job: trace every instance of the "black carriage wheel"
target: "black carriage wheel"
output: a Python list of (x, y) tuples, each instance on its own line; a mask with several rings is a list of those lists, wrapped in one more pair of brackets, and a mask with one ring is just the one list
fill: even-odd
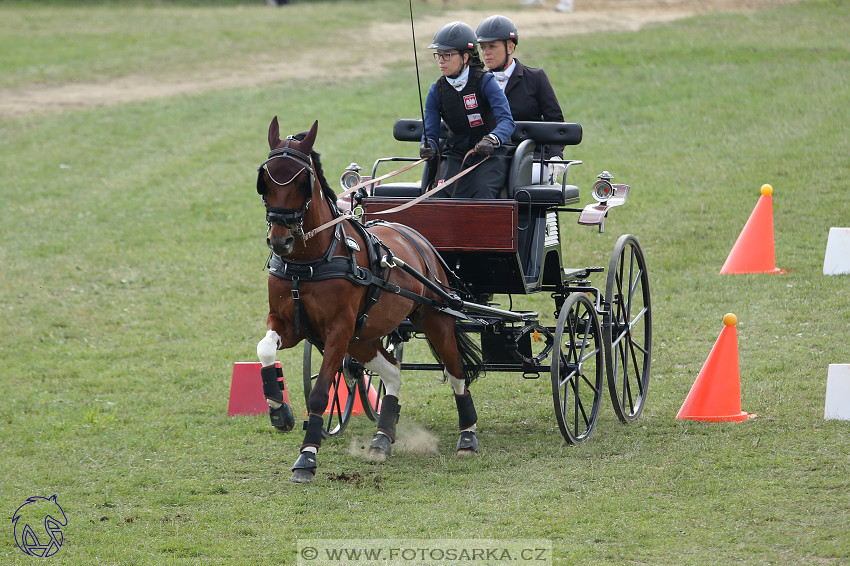
[[(362, 372), (358, 372), (357, 379), (357, 384), (361, 402), (365, 413), (370, 420), (377, 420), (380, 413), (380, 402), (386, 392), (385, 386), (379, 375), (364, 368)], [(400, 364), (403, 358), (404, 342), (400, 340), (396, 334), (392, 333), (383, 339), (383, 345), (386, 350), (394, 356)]]
[(603, 319), (607, 376), (610, 395), (615, 412), (620, 420), (625, 423), (635, 421), (640, 415), (645, 405), (650, 376), (652, 327), (651, 304), (648, 275), (643, 252), (636, 238), (630, 235), (623, 235), (617, 241), (609, 264), (605, 294), (606, 310)]
[[(324, 427), (322, 433), (324, 438), (334, 437), (342, 433), (345, 429), (351, 416), (356, 392), (356, 384), (353, 380), (345, 378), (346, 372), (341, 369), (336, 374), (332, 382), (333, 394), (330, 398), (329, 403), (331, 410), (329, 414), (324, 415)], [(312, 357), (314, 346), (305, 340), (302, 366), (305, 404), (309, 408), (309, 396), (314, 380), (318, 377), (318, 373), (312, 374)], [(341, 388), (348, 394), (342, 399), (340, 395)], [(349, 358), (347, 354), (344, 366)]]
[(551, 372), (554, 407), (559, 427), (566, 441), (571, 444), (584, 443), (590, 436), (598, 419), (603, 381), (603, 364), (602, 333), (595, 305), (589, 297), (581, 292), (569, 295), (561, 308), (555, 334), (555, 348), (552, 353)]

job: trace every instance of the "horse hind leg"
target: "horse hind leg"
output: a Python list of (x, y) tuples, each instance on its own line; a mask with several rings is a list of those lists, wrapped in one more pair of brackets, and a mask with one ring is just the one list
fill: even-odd
[(291, 407), (283, 399), (283, 382), (278, 380), (281, 375), (275, 363), (276, 352), (280, 344), (280, 336), (273, 330), (268, 330), (265, 337), (257, 344), (257, 352), (261, 365), (261, 376), (264, 395), (269, 406), (269, 414), (271, 423), (278, 431), (285, 432), (292, 430), (295, 420)]
[(477, 415), (471, 394), (468, 389), (465, 379), (456, 377), (447, 370), (444, 370), (444, 375), (451, 386), (453, 390), (458, 413), (460, 434), (456, 449), (456, 453), (460, 456), (470, 455), (478, 452), (478, 440), (476, 435), (477, 421)]
[[(444, 375), (453, 389), (458, 414), (460, 434), (456, 449), (456, 453), (460, 456), (470, 455), (478, 452), (480, 446), (476, 435), (477, 421), (477, 416), (472, 397), (468, 389), (469, 383), (475, 379), (482, 364), (479, 351), (469, 338), (465, 335), (452, 323), (451, 327), (444, 325), (437, 328), (436, 333), (428, 335), (430, 342), (435, 353), (444, 363)], [(464, 363), (474, 366), (468, 371)], [(432, 340), (432, 336), (441, 338)]]
[(396, 439), (396, 425), (398, 421), (401, 406), (398, 398), (401, 380), (401, 369), (397, 361), (391, 359), (390, 354), (381, 349), (373, 359), (363, 365), (369, 370), (379, 375), (387, 391), (381, 401), (381, 411), (378, 419), (377, 430), (369, 446), (368, 458), (373, 461), (384, 461), (391, 455), (392, 445)]

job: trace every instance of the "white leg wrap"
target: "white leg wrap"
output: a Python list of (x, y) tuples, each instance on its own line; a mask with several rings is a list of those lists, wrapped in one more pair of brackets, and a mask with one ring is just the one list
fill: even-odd
[(477, 423), (459, 432), (462, 432), (467, 431), (476, 432), (477, 427)]
[(276, 352), (280, 345), (280, 337), (274, 330), (268, 330), (265, 337), (257, 344), (257, 353), (259, 360), (263, 367), (267, 367), (275, 364)]
[(367, 369), (379, 375), (385, 387), (387, 395), (399, 397), (399, 393), (401, 381), (401, 370), (399, 365), (391, 363), (387, 360), (379, 353), (374, 359), (364, 364)]
[(317, 452), (317, 448), (313, 446), (308, 446), (303, 449), (302, 452), (311, 452), (314, 454), (318, 453)]
[(465, 380), (456, 378), (444, 370), (444, 375), (448, 380), (454, 391), (456, 395), (463, 395), (466, 389)]

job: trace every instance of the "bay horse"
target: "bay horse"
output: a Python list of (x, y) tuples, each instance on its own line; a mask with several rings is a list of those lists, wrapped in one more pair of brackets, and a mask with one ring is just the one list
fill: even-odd
[[(402, 225), (382, 222), (366, 226), (346, 217), (332, 228), (311, 232), (341, 215), (335, 204), (337, 197), (324, 178), (318, 153), (313, 150), (319, 122), (315, 121), (308, 132), (281, 139), (276, 115), (268, 130), (269, 158), (258, 168), (257, 191), (263, 198), (268, 226), (267, 244), (271, 250), (268, 284), (269, 307), (266, 335), (257, 345), (264, 394), (268, 402), (271, 424), (283, 432), (294, 428), (293, 410), (285, 403), (275, 366), (276, 350), (292, 348), (305, 338), (323, 352), (322, 364), (308, 400), (308, 418), (299, 456), (292, 467), (294, 483), (311, 482), (317, 469), (317, 452), (322, 441), (323, 414), (328, 404), (330, 386), (343, 361), (346, 352), (371, 371), (379, 375), (386, 386), (376, 432), (370, 444), (369, 457), (379, 461), (389, 456), (396, 436), (401, 378), (400, 364), (382, 345), (382, 338), (394, 331), (406, 317), (428, 340), (433, 353), (444, 365), (444, 376), (453, 388), (459, 417), (460, 435), (457, 454), (469, 454), (479, 450), (475, 431), (477, 416), (468, 387), (481, 371), (480, 348), (456, 326), (456, 317), (444, 312), (436, 288), (450, 290), (451, 273), (430, 243), (415, 231)], [(391, 266), (407, 264), (420, 274), (418, 279), (408, 271)]]

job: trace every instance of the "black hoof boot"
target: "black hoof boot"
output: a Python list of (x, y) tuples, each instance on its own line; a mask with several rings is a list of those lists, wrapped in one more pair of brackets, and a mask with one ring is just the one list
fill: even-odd
[(385, 395), (382, 400), (381, 412), (378, 420), (377, 429), (378, 430), (370, 444), (368, 458), (373, 461), (385, 461), (391, 454), (391, 445), (395, 442), (396, 426), (399, 417), (400, 407), (397, 397), (390, 395)]
[(316, 454), (308, 451), (303, 451), (293, 466), (291, 481), (297, 483), (308, 483), (312, 481), (317, 468)]
[(382, 433), (376, 433), (369, 446), (368, 460), (379, 462), (385, 461), (391, 454), (392, 448), (392, 443), (389, 437)]
[(478, 452), (478, 439), (473, 431), (462, 431), (460, 435), (456, 450), (458, 455), (462, 456), (474, 454)]
[(279, 431), (284, 432), (288, 432), (293, 429), (295, 421), (293, 412), (291, 408), (287, 403), (283, 403), (279, 408), (273, 408), (269, 407), (269, 414), (272, 425)]

